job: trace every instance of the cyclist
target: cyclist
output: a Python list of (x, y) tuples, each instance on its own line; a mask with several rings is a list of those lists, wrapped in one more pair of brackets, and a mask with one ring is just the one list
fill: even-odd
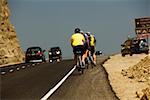
[(80, 31), (80, 33), (84, 36), (85, 40), (84, 46), (85, 54), (84, 55), (86, 59), (87, 57), (88, 52), (89, 42), (88, 37), (86, 33), (85, 35), (83, 31)]
[(74, 33), (71, 37), (71, 45), (73, 49), (75, 63), (76, 65), (77, 59), (76, 51), (79, 51), (80, 50), (82, 54), (82, 67), (85, 67), (85, 62), (84, 61), (86, 56), (85, 55), (85, 48), (84, 50), (85, 38), (83, 34), (82, 35), (79, 28), (76, 28), (74, 31)]
[(88, 50), (89, 48), (89, 56), (90, 54), (93, 58), (93, 63), (96, 67), (96, 57), (95, 53), (96, 45), (96, 40), (95, 36), (90, 33), (92, 32), (87, 32), (86, 34), (88, 35), (89, 45)]

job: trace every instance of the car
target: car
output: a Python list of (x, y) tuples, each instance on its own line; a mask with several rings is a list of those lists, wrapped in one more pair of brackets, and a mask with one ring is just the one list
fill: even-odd
[(60, 47), (52, 47), (48, 50), (49, 58), (49, 62), (54, 62), (55, 61), (60, 62), (62, 59), (62, 53)]
[(149, 53), (149, 49), (148, 42), (146, 39), (142, 38), (143, 39), (134, 39), (132, 42), (132, 53), (134, 54), (138, 54), (143, 53), (148, 54)]
[(133, 49), (132, 40), (134, 39), (130, 39), (126, 40), (123, 44), (121, 44), (122, 49), (121, 47), (121, 51), (122, 57), (123, 57), (128, 54), (131, 56), (133, 55)]
[[(125, 44), (120, 45), (122, 46), (121, 51), (122, 56), (124, 57), (126, 54), (130, 54), (131, 57), (133, 54), (141, 54), (142, 53), (149, 54), (149, 50), (148, 41), (146, 39), (142, 38), (142, 39), (137, 38), (133, 38), (129, 40), (127, 40), (123, 43)], [(131, 43), (126, 43), (129, 42)]]
[(102, 55), (102, 51), (100, 50), (101, 51), (96, 51), (95, 55)]
[(25, 61), (26, 63), (31, 62), (39, 61), (43, 62), (47, 62), (46, 61), (44, 53), (46, 51), (41, 49), (43, 48), (36, 46), (34, 47), (29, 47), (26, 51), (25, 57)]
[(120, 45), (122, 46), (121, 51), (122, 57), (126, 57), (124, 56), (128, 54), (131, 56), (133, 55), (132, 48), (131, 46), (127, 46), (123, 44)]
[(148, 42), (147, 41), (149, 40), (144, 39), (140, 39), (139, 46), (139, 52), (142, 53), (149, 54), (149, 49)]

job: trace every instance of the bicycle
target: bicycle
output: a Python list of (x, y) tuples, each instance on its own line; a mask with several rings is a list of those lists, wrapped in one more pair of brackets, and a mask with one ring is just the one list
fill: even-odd
[(81, 71), (82, 75), (84, 73), (84, 69), (85, 69), (83, 65), (82, 64), (82, 52), (80, 51), (76, 51), (77, 59), (76, 65), (78, 69), (78, 71)]
[(90, 62), (89, 57), (88, 56), (85, 60), (85, 66), (88, 70)]

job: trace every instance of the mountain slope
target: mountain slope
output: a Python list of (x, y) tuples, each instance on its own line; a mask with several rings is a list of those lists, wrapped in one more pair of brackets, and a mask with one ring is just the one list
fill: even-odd
[(15, 33), (15, 28), (11, 23), (9, 19), (10, 13), (10, 11), (8, 7), (8, 1), (6, 0), (0, 0), (0, 65), (15, 63), (18, 63), (23, 62), (24, 58), (24, 54), (20, 46), (19, 41), (17, 38), (16, 31)]

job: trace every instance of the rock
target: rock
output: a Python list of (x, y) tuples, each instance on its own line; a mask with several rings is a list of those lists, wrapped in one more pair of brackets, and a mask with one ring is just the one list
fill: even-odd
[(133, 79), (133, 78), (138, 82), (147, 82), (149, 86), (148, 88), (144, 89), (141, 91), (137, 91), (136, 94), (139, 99), (140, 97), (140, 100), (150, 100), (150, 57), (148, 56), (145, 57), (145, 58), (140, 61), (140, 62), (133, 66), (132, 66), (128, 69), (126, 69), (126, 72), (123, 68), (121, 74), (124, 76), (126, 76), (131, 79)]
[(136, 91), (136, 94), (137, 98), (142, 98), (144, 95), (144, 93), (140, 91)]
[(24, 53), (21, 48), (19, 41), (16, 34), (15, 28), (11, 23), (9, 19), (10, 13), (10, 11), (8, 7), (8, 1), (6, 0), (0, 0), (0, 65), (15, 63), (20, 63), (18, 62), (22, 63), (24, 60)]
[(140, 98), (140, 100), (150, 100), (150, 87), (145, 89), (144, 89), (141, 91), (136, 91), (137, 98)]
[(127, 76), (127, 71), (123, 69), (122, 69), (121, 73), (123, 76)]
[(127, 69), (126, 68), (126, 72), (124, 72), (124, 68), (121, 73), (122, 73), (123, 76), (127, 76), (129, 78), (133, 79), (133, 78), (139, 82), (147, 82), (149, 80), (150, 74), (150, 57), (148, 56), (145, 57), (145, 58), (140, 61), (140, 62), (135, 65), (130, 67)]

